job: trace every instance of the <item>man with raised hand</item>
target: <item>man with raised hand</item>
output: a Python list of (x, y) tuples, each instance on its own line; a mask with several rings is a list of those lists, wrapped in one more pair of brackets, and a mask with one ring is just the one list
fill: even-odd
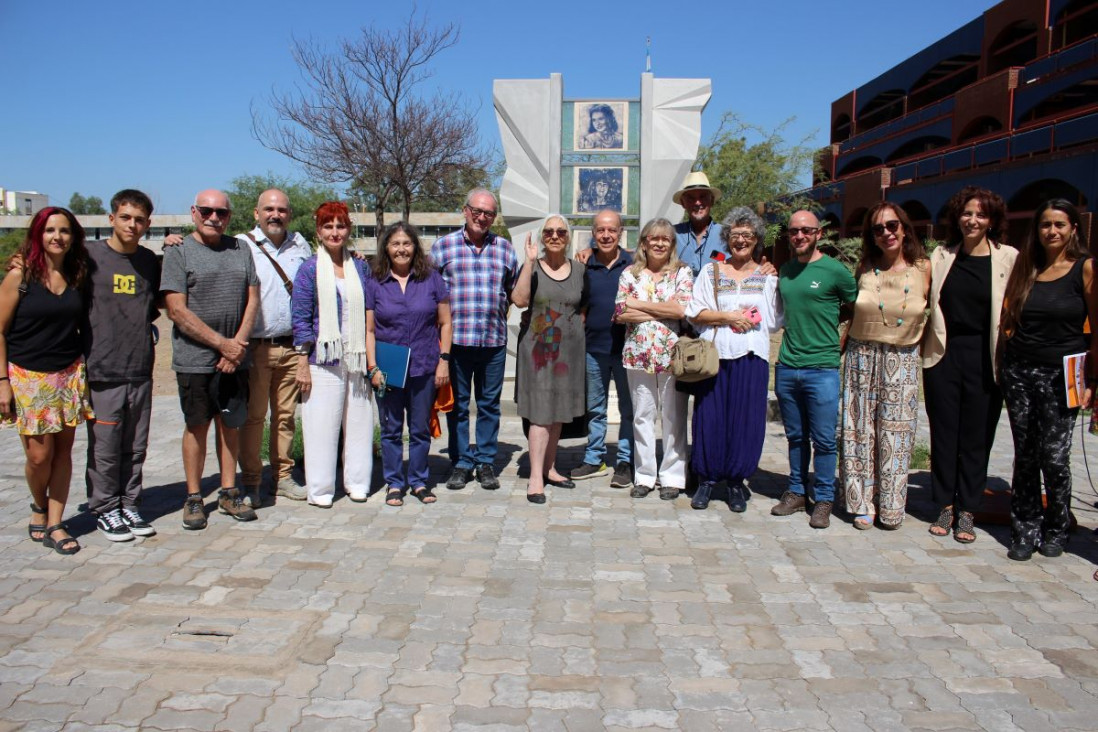
[(246, 419), (248, 390), (248, 339), (254, 325), (259, 303), (259, 283), (251, 256), (239, 240), (223, 234), (231, 216), (229, 198), (220, 190), (204, 190), (197, 195), (191, 213), (196, 230), (179, 245), (165, 250), (161, 283), (169, 316), (173, 323), (173, 369), (177, 374), (181, 405), (185, 420), (182, 449), (187, 495), (184, 505), (184, 529), (204, 529), (207, 523), (200, 485), (206, 453), (206, 441), (210, 422), (214, 421), (221, 481), (218, 504), (221, 511), (242, 522), (256, 519), (255, 511), (245, 503), (234, 481), (239, 443), (238, 431)]
[[(501, 397), (506, 365), (507, 319), (510, 295), (518, 273), (517, 257), (510, 241), (489, 231), (499, 211), (495, 195), (486, 189), (474, 189), (468, 193), (463, 210), (466, 223), (463, 228), (437, 240), (432, 247), (432, 259), (450, 290), (453, 327), (452, 354), (441, 354), (444, 360), (451, 359), (451, 377), (454, 393), (454, 409), (447, 415), (449, 450), (452, 469), (446, 485), (450, 490), (460, 490), (475, 477), (484, 489), (495, 490), (500, 485), (495, 473)], [(476, 443), (470, 446), (469, 400), (475, 391), (477, 402)]]
[(88, 450), (86, 477), (90, 510), (96, 515), (99, 532), (111, 542), (130, 541), (135, 536), (150, 536), (157, 532), (139, 513), (151, 414), (154, 349), (152, 322), (159, 314), (156, 304), (160, 288), (160, 265), (156, 255), (140, 243), (150, 225), (154, 203), (141, 190), (125, 189), (115, 194), (110, 203), (112, 233), (108, 240), (87, 243), (89, 259), (86, 322), (82, 330), (90, 396), (97, 419), (88, 421)]
[(250, 232), (236, 236), (251, 254), (260, 286), (260, 303), (251, 337), (252, 361), (249, 378), (248, 415), (240, 434), (240, 455), (241, 481), (247, 500), (254, 509), (261, 505), (260, 488), (263, 464), (260, 455), (264, 423), (269, 409), (270, 415), (269, 461), (274, 495), (294, 500), (306, 500), (306, 490), (293, 479), (294, 461), (290, 455), (295, 431), (295, 414), (299, 393), (296, 375), (298, 358), (293, 346), (291, 319), (292, 284), (302, 263), (312, 255), (312, 250), (302, 235), (287, 229), (292, 213), (288, 197), (280, 189), (268, 189), (260, 195), (253, 213), (257, 225)]
[(792, 215), (787, 229), (793, 257), (780, 270), (779, 288), (784, 309), (785, 328), (775, 372), (775, 388), (788, 443), (790, 472), (788, 488), (770, 512), (776, 516), (786, 516), (805, 509), (809, 462), (814, 453), (815, 476), (810, 527), (822, 529), (828, 527), (834, 499), (837, 455), (836, 440), (840, 385), (839, 376), (840, 350), (838, 330), (841, 306), (857, 298), (857, 287), (854, 277), (844, 265), (819, 251), (817, 244), (821, 236), (819, 221), (813, 213), (801, 210)]
[(630, 488), (633, 480), (632, 455), (633, 429), (633, 412), (626, 371), (622, 362), (625, 326), (611, 323), (620, 275), (633, 261), (632, 254), (619, 247), (623, 228), (620, 214), (608, 209), (599, 212), (593, 219), (592, 238), (595, 245), (594, 254), (585, 262), (588, 278), (589, 298), (585, 324), (586, 346), (588, 440), (583, 464), (571, 471), (571, 478), (579, 481), (607, 473), (606, 458), (607, 410), (611, 378), (617, 390), (620, 418), (617, 449), (611, 488)]

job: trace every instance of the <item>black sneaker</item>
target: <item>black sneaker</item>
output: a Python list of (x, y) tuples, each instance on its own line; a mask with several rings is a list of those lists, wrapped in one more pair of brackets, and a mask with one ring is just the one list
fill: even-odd
[(243, 522), (257, 520), (256, 512), (246, 504), (238, 488), (222, 488), (219, 493), (218, 506), (221, 512), (231, 516), (235, 519)]
[(97, 515), (97, 528), (110, 542), (123, 542), (133, 540), (134, 535), (124, 522), (121, 511), (118, 508), (110, 511)]
[(146, 521), (142, 517), (136, 510), (123, 507), (121, 511), (122, 520), (131, 533), (136, 536), (151, 536), (156, 534), (156, 530)]
[(496, 490), (501, 486), (494, 472), (494, 467), (489, 464), (477, 465), (476, 472), (476, 480), (480, 483), (482, 488), (486, 490)]
[[(623, 462), (619, 462), (615, 467), (614, 473), (610, 483), (610, 487), (621, 489), (629, 488), (633, 483), (634, 472), (632, 467), (629, 463)], [(575, 477), (575, 471), (572, 476)]]
[(459, 467), (454, 467), (446, 483), (447, 490), (462, 490), (472, 479), (472, 471), (468, 469)]
[(749, 494), (749, 489), (742, 483), (730, 483), (727, 488), (728, 494), (727, 502), (731, 512), (742, 513), (746, 511)]
[(207, 524), (207, 520), (204, 508), (204, 503), (201, 494), (188, 494), (183, 509), (183, 528), (189, 530), (200, 530), (206, 528)]
[(574, 480), (583, 480), (593, 478), (605, 474), (608, 470), (606, 465), (602, 463), (596, 464), (583, 463), (581, 466), (571, 471), (571, 478)]

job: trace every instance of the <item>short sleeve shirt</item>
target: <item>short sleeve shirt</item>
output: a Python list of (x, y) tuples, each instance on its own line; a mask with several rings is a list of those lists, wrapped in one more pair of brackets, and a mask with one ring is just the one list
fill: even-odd
[[(189, 234), (182, 244), (165, 250), (161, 283), (162, 291), (184, 294), (187, 298), (187, 308), (204, 323), (223, 337), (230, 338), (235, 335), (240, 325), (248, 299), (248, 288), (259, 284), (251, 255), (239, 240), (224, 235), (218, 244), (206, 246)], [(213, 373), (221, 355), (215, 350), (190, 338), (175, 325), (172, 332), (173, 353), (172, 368), (179, 373)]]
[(160, 264), (156, 254), (140, 245), (133, 254), (118, 253), (105, 241), (91, 241), (87, 245), (89, 257), (87, 327), (82, 329), (88, 377), (90, 381), (109, 382), (141, 382), (151, 378), (154, 352), (150, 324), (159, 315), (154, 303), (160, 288)]
[(676, 245), (676, 253), (681, 262), (690, 268), (695, 279), (704, 266), (712, 259), (714, 254), (726, 252), (726, 247), (720, 237), (721, 225), (715, 222), (710, 223), (700, 243), (694, 235), (691, 229), (691, 223), (687, 221), (675, 225)]
[(823, 256), (818, 260), (805, 264), (793, 259), (781, 267), (779, 289), (784, 309), (785, 329), (778, 360), (781, 364), (794, 368), (815, 368), (838, 369), (840, 361), (838, 326), (840, 304), (855, 301), (857, 294), (857, 285), (852, 273), (842, 264), (829, 256)]
[(378, 341), (410, 347), (409, 376), (415, 377), (434, 373), (438, 365), (440, 355), (438, 321), (438, 304), (449, 301), (449, 291), (438, 271), (431, 270), (428, 276), (419, 282), (410, 276), (402, 293), (399, 281), (390, 275), (380, 282), (372, 278), (366, 282), (365, 308), (374, 312), (375, 336)]

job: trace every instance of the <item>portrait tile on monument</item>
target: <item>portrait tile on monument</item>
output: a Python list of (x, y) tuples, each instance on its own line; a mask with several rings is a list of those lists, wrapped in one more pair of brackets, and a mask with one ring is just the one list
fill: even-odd
[(624, 150), (628, 149), (629, 105), (627, 101), (596, 101), (594, 102), (576, 102), (574, 106), (574, 150)]
[(623, 203), (628, 197), (628, 175), (626, 167), (577, 167), (575, 170), (573, 194), (573, 210), (577, 213), (596, 213), (605, 209), (623, 213)]

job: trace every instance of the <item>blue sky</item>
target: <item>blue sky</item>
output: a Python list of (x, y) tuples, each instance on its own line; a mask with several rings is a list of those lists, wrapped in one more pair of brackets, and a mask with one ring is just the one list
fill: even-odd
[[(330, 42), (357, 34), (367, 24), (390, 26), (402, 23), (413, 5), (402, 1), (359, 0), (171, 2), (117, 0), (111, 3), (64, 0), (50, 4), (48, 13), (30, 3), (0, 0), (0, 70), (6, 102), (0, 132), (0, 187), (49, 193), (52, 203), (66, 204), (74, 191), (107, 199), (120, 187), (139, 187), (151, 194), (159, 212), (184, 213), (197, 189), (226, 186), (235, 175), (272, 172), (303, 179), (301, 168), (251, 138), (249, 105), (264, 102), (272, 87), (287, 88), (299, 80), (289, 49), (294, 36)], [(795, 142), (811, 134), (814, 146), (827, 143), (830, 102), (979, 15), (993, 2), (923, 0), (916, 5), (860, 0), (774, 0), (770, 2), (589, 2), (520, 3), (494, 0), (462, 4), (424, 0), (417, 5), (432, 21), (461, 23), (462, 42), (442, 55), (432, 84), (460, 92), (479, 109), (480, 136), (485, 144), (499, 146), (491, 95), (493, 78), (546, 78), (552, 72), (563, 73), (565, 98), (638, 97), (647, 37), (651, 37), (654, 74), (660, 77), (707, 77), (713, 80), (713, 96), (703, 118), (703, 140), (712, 134), (725, 110), (768, 129), (795, 115), (786, 138)]]

